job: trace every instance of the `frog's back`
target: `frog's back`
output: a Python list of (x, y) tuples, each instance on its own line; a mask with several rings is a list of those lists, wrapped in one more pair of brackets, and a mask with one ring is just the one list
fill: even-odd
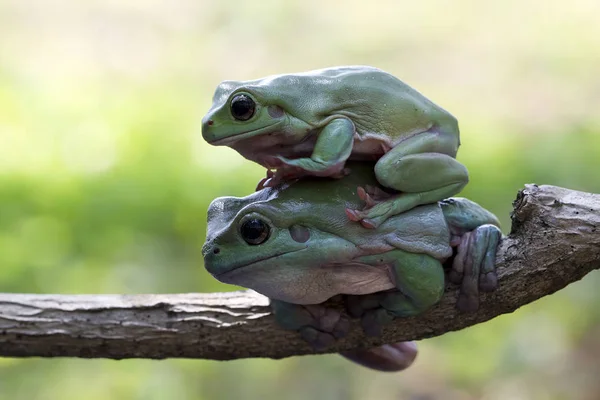
[(342, 66), (292, 74), (278, 75), (248, 82), (248, 86), (259, 92), (271, 103), (279, 105), (295, 117), (316, 127), (321, 127), (335, 117), (347, 117), (355, 124), (358, 134), (367, 135), (371, 134), (402, 138), (430, 129), (434, 125), (456, 124), (456, 120), (446, 111), (430, 101), (417, 91), (392, 75), (378, 68), (367, 66)]

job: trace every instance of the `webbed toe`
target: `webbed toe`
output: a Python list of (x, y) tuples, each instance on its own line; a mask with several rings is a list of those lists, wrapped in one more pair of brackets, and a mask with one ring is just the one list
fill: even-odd
[(271, 306), (278, 324), (285, 329), (297, 331), (300, 333), (304, 340), (317, 350), (321, 350), (330, 346), (338, 340), (348, 334), (350, 327), (349, 321), (347, 317), (337, 310), (320, 305), (301, 305), (288, 303), (275, 300), (271, 300)]
[(398, 196), (389, 193), (376, 186), (367, 185), (357, 187), (357, 195), (365, 204), (362, 210), (352, 209), (346, 209), (346, 214), (350, 220), (361, 223), (362, 226), (369, 229), (375, 229), (395, 214), (394, 207), (394, 199)]
[(476, 312), (479, 307), (479, 292), (489, 292), (495, 290), (497, 286), (497, 276), (495, 268), (496, 251), (502, 235), (500, 230), (496, 226), (489, 224), (478, 226), (474, 231), (465, 233), (461, 238), (449, 277), (452, 282), (461, 285), (457, 307), (461, 312)]
[(383, 327), (390, 323), (395, 319), (395, 315), (384, 307), (386, 298), (393, 294), (391, 292), (381, 292), (372, 294), (357, 296), (346, 296), (346, 307), (350, 316), (354, 318), (360, 318), (363, 330), (367, 336), (380, 336), (382, 332)]

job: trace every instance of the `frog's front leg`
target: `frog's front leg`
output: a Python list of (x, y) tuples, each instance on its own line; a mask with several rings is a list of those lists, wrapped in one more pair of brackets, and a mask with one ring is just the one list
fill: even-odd
[(458, 147), (458, 141), (457, 136), (441, 133), (436, 127), (414, 136), (398, 144), (377, 161), (375, 172), (378, 182), (383, 186), (397, 190), (401, 193), (372, 205), (367, 205), (364, 210), (347, 210), (347, 214), (352, 220), (359, 221), (367, 228), (376, 228), (388, 218), (409, 210), (419, 205), (433, 203), (456, 194), (468, 183), (468, 173), (466, 168), (454, 158)]
[(445, 281), (443, 266), (439, 260), (424, 254), (414, 254), (399, 250), (394, 250), (388, 254), (394, 257), (394, 261), (389, 266), (391, 274), (397, 289), (388, 291), (359, 296), (347, 296), (347, 303), (348, 312), (353, 317), (361, 318), (362, 327), (366, 334), (372, 336), (380, 336), (382, 327), (399, 317), (406, 317), (418, 315), (438, 303), (443, 294)]
[(282, 328), (299, 332), (305, 341), (318, 350), (326, 348), (333, 344), (336, 340), (346, 336), (350, 328), (349, 319), (337, 310), (325, 307), (319, 304), (315, 305), (301, 305), (289, 303), (271, 299), (271, 306), (277, 322)]
[(290, 159), (278, 156), (265, 159), (267, 164), (278, 170), (274, 177), (269, 181), (263, 184), (263, 186), (275, 186), (283, 180), (298, 178), (306, 175), (341, 178), (344, 174), (344, 164), (351, 154), (353, 146), (353, 142), (355, 130), (354, 124), (348, 119), (344, 118), (336, 118), (331, 121), (320, 131), (310, 158), (306, 158)]

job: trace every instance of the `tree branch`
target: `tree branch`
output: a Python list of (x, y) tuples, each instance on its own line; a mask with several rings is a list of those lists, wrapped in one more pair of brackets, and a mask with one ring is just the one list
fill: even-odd
[[(164, 295), (58, 295), (0, 294), (0, 356), (27, 357), (142, 358), (156, 359), (174, 357), (224, 360), (251, 357), (281, 358), (296, 355), (316, 353), (297, 334), (277, 328), (268, 306), (268, 299), (251, 291), (225, 293)], [(385, 330), (382, 338), (366, 338), (362, 333), (358, 321), (354, 321), (351, 334), (325, 352), (337, 352), (358, 347), (368, 347), (384, 343), (422, 339), (461, 329), (512, 311), (539, 298), (551, 294), (600, 267), (600, 196), (551, 186), (528, 185), (519, 193), (514, 205), (512, 232), (501, 243), (498, 254), (499, 289), (492, 293), (482, 294), (480, 310), (473, 314), (460, 314), (455, 307), (458, 288), (450, 283), (441, 302), (422, 316), (397, 320)]]

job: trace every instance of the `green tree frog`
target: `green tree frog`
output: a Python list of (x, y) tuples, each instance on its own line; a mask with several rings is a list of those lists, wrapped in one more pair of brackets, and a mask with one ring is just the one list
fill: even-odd
[(465, 167), (455, 159), (460, 143), (458, 123), (453, 116), (392, 75), (377, 68), (365, 66), (342, 66), (300, 73), (279, 75), (248, 81), (225, 81), (219, 84), (214, 94), (212, 106), (202, 120), (202, 135), (209, 144), (230, 146), (246, 158), (265, 166), (270, 171), (258, 187), (271, 186), (307, 175), (338, 178), (348, 173), (345, 164), (347, 160), (377, 160), (374, 169), (379, 184), (399, 192), (380, 201), (369, 201), (363, 209), (347, 208), (347, 218), (374, 229), (388, 218), (422, 204), (432, 203), (457, 194), (468, 182), (468, 173)]
[[(396, 318), (418, 315), (436, 304), (441, 298), (445, 288), (444, 263), (452, 265), (449, 274), (450, 280), (462, 285), (457, 306), (464, 311), (475, 311), (479, 305), (479, 290), (490, 291), (496, 287), (495, 254), (501, 235), (496, 217), (475, 203), (463, 198), (452, 198), (417, 207), (389, 218), (375, 229), (366, 228), (347, 219), (343, 209), (358, 207), (362, 201), (357, 192), (357, 186), (365, 187), (371, 198), (382, 199), (389, 196), (378, 183), (371, 162), (350, 162), (351, 174), (340, 179), (305, 177), (293, 182), (265, 188), (245, 197), (222, 197), (214, 200), (208, 208), (207, 238), (203, 248), (205, 268), (219, 281), (252, 289), (270, 298), (276, 319), (284, 328), (296, 330), (316, 348), (326, 347), (348, 332), (348, 316), (320, 304), (336, 295), (345, 295), (349, 316), (360, 318), (364, 331), (370, 335), (378, 335), (384, 325)], [(382, 354), (410, 354), (412, 347), (404, 342), (391, 347), (344, 353), (346, 357), (377, 369), (391, 369), (389, 359), (382, 361)]]

